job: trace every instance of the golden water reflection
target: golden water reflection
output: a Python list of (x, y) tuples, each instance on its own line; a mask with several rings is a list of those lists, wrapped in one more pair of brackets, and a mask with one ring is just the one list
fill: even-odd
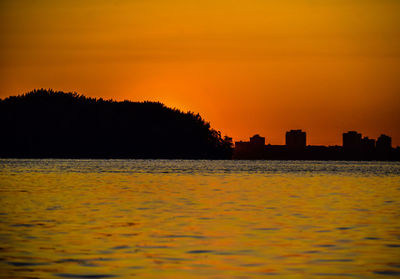
[(360, 278), (391, 277), (400, 275), (400, 165), (396, 163), (320, 163), (304, 162), (142, 161), (2, 160), (0, 164), (0, 272), (4, 277), (73, 278), (139, 277), (144, 278), (247, 278), (273, 276), (280, 278), (340, 278), (353, 277)]

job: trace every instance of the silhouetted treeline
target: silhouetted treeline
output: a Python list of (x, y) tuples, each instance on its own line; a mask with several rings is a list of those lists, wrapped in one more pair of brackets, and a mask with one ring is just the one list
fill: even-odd
[(138, 102), (105, 100), (85, 97), (76, 93), (67, 93), (41, 89), (33, 91), (23, 95), (0, 99), (0, 157), (51, 158), (192, 158), (223, 159), (232, 157), (232, 143), (229, 137), (222, 138), (220, 132), (211, 129), (210, 124), (204, 121), (200, 115), (192, 112), (182, 112), (176, 109), (171, 109), (158, 102)]

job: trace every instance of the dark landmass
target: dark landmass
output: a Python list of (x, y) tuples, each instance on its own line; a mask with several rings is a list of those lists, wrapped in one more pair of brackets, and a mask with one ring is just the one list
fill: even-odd
[(211, 128), (209, 123), (205, 122), (199, 114), (172, 109), (158, 102), (139, 102), (106, 100), (86, 97), (75, 93), (67, 93), (41, 89), (17, 96), (0, 99), (0, 158), (130, 158), (173, 159), (222, 159), (271, 160), (367, 160), (400, 161), (400, 147), (392, 148), (390, 136), (382, 135), (376, 140), (365, 137), (353, 130), (343, 134), (343, 146), (314, 146), (306, 145), (306, 133), (300, 130), (293, 130), (286, 132), (286, 145), (265, 145), (265, 138), (258, 135), (252, 136), (248, 142), (236, 142), (233, 149), (232, 139), (226, 136), (222, 138), (221, 133)]
[(361, 134), (354, 131), (343, 133), (343, 146), (314, 146), (306, 145), (306, 133), (300, 130), (293, 130), (286, 133), (286, 145), (265, 145), (265, 138), (255, 134), (250, 140), (245, 142), (241, 141), (235, 143), (233, 159), (244, 160), (335, 160), (358, 161), (400, 161), (400, 147), (392, 148), (391, 143), (391, 138), (386, 135), (381, 135), (376, 141), (367, 137), (362, 138)]
[(41, 89), (30, 92), (23, 95), (0, 99), (0, 157), (5, 158), (171, 158), (194, 159), (230, 159), (232, 155), (232, 140), (228, 137), (222, 138), (220, 132), (211, 128), (209, 123), (205, 122), (200, 115), (192, 112), (182, 112), (176, 109), (169, 108), (158, 102), (138, 102), (105, 100), (85, 97), (76, 93), (67, 93)]

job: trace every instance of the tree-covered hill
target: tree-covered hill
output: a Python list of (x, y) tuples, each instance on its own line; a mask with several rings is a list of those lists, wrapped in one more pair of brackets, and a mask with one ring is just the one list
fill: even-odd
[(232, 144), (229, 138), (222, 139), (220, 132), (211, 129), (210, 124), (204, 121), (200, 115), (169, 108), (158, 102), (138, 102), (105, 100), (85, 97), (76, 93), (67, 93), (41, 89), (30, 92), (23, 95), (0, 99), (0, 157), (49, 158), (192, 158), (223, 159), (230, 158), (232, 153)]

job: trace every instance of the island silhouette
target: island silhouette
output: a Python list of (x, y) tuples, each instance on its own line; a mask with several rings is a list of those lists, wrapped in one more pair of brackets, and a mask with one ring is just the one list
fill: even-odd
[(223, 138), (220, 132), (215, 130), (198, 114), (191, 112), (183, 112), (177, 109), (169, 108), (158, 102), (139, 102), (106, 100), (86, 97), (75, 93), (66, 93), (58, 91), (40, 89), (21, 95), (0, 99), (0, 127), (1, 131), (0, 144), (0, 157), (6, 158), (171, 158), (194, 159), (231, 159), (233, 147), (231, 139), (227, 137)]
[(286, 145), (265, 145), (265, 138), (257, 134), (250, 138), (250, 141), (237, 141), (234, 146), (229, 136), (222, 137), (220, 132), (213, 129), (198, 113), (186, 112), (170, 108), (159, 102), (138, 102), (106, 100), (86, 97), (77, 93), (66, 93), (49, 89), (40, 89), (21, 95), (0, 99), (0, 157), (5, 158), (123, 158), (158, 159), (220, 159), (273, 160), (381, 160), (396, 161), (400, 160), (400, 147), (392, 148), (390, 137), (383, 134), (376, 140), (365, 137), (355, 131), (343, 132), (343, 146), (314, 146), (306, 144), (306, 132), (299, 130), (293, 130), (286, 132)]

